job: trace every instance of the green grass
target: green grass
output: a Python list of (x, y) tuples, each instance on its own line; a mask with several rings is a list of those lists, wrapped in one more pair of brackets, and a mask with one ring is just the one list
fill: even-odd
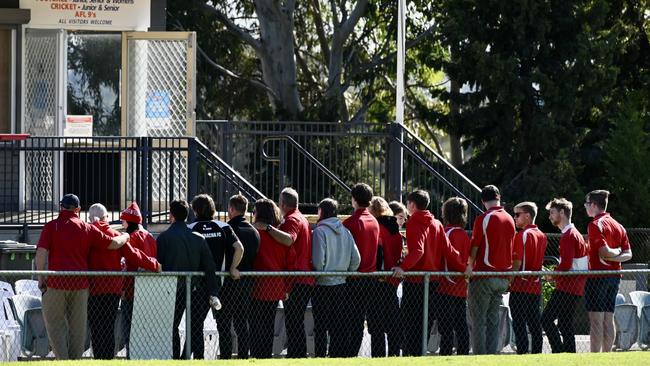
[[(76, 361), (37, 361), (39, 366), (54, 365), (58, 366), (71, 365), (107, 366), (111, 365), (136, 366), (189, 366), (210, 365), (241, 366), (283, 366), (287, 365), (310, 366), (324, 365), (347, 366), (431, 366), (439, 365), (450, 366), (459, 366), (463, 365), (478, 366), (494, 365), (499, 366), (545, 365), (562, 366), (606, 366), (617, 365), (621, 366), (648, 365), (650, 360), (650, 352), (628, 352), (626, 353), (590, 354), (532, 355), (469, 356), (453, 357), (444, 357), (436, 356), (420, 358), (393, 358), (375, 359), (365, 358), (343, 359), (307, 359), (297, 360), (281, 359), (259, 360), (203, 361), (126, 361), (122, 360), (108, 361), (92, 361), (88, 360)], [(25, 365), (26, 362), (4, 364), (17, 366)]]

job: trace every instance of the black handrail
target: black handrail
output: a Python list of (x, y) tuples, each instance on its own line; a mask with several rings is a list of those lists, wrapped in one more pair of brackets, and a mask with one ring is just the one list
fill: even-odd
[(280, 158), (275, 156), (270, 156), (266, 153), (265, 146), (268, 141), (280, 141), (285, 140), (289, 142), (321, 171), (349, 193), (352, 189), (335, 174), (321, 163), (321, 162), (295, 140), (291, 137), (287, 135), (280, 135), (278, 136), (272, 136), (263, 139), (261, 145), (261, 153), (263, 160), (271, 162), (280, 162)]

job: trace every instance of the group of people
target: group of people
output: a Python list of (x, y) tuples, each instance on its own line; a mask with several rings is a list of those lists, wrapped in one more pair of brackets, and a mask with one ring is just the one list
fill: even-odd
[[(499, 189), (490, 185), (482, 189), (481, 200), (487, 211), (475, 219), (470, 238), (466, 230), (468, 207), (466, 200), (454, 196), (442, 204), (442, 223), (429, 211), (429, 193), (419, 189), (407, 195), (406, 206), (374, 195), (369, 185), (360, 182), (351, 188), (352, 215), (343, 221), (339, 219), (339, 203), (327, 197), (318, 204), (318, 221), (313, 230), (305, 216), (299, 210), (299, 195), (292, 187), (281, 190), (278, 204), (266, 198), (255, 201), (250, 224), (246, 219), (248, 200), (240, 194), (229, 198), (227, 223), (216, 219), (215, 203), (207, 193), (196, 196), (191, 203), (176, 200), (170, 203), (170, 227), (155, 239), (141, 227), (142, 217), (135, 202), (121, 214), (126, 235), (110, 229), (105, 208), (97, 203), (89, 208), (89, 224), (79, 219), (80, 204), (76, 195), (63, 196), (59, 217), (45, 226), (38, 245), (36, 260), (37, 270), (94, 270), (203, 271), (206, 275), (193, 278), (191, 285), (191, 350), (181, 350), (178, 328), (185, 307), (186, 281), (178, 280), (173, 326), (173, 358), (191, 353), (195, 359), (203, 358), (203, 320), (212, 308), (219, 334), (220, 359), (233, 357), (231, 326), (237, 337), (237, 358), (270, 358), (273, 352), (274, 324), (280, 300), (284, 306), (288, 358), (306, 358), (305, 310), (312, 305), (316, 357), (357, 357), (366, 328), (370, 335), (372, 357), (422, 355), (425, 286), (428, 282), (429, 331), (437, 319), (441, 355), (469, 354), (471, 325), (471, 346), (474, 354), (497, 353), (499, 309), (504, 293), (508, 292), (518, 353), (541, 353), (543, 328), (553, 352), (575, 352), (574, 317), (577, 302), (583, 295), (589, 312), (591, 351), (610, 351), (614, 340), (613, 312), (620, 276), (611, 274), (555, 276), (555, 289), (542, 313), (540, 276), (509, 276), (508, 271), (541, 271), (548, 239), (535, 225), (538, 209), (534, 202), (523, 202), (514, 206), (514, 218), (503, 209)], [(90, 327), (95, 358), (114, 358), (113, 326), (120, 298), (125, 315), (124, 334), (128, 337), (133, 301), (133, 278), (112, 277), (66, 278), (52, 276), (41, 281), (44, 316), (50, 342), (57, 359), (80, 358), (84, 348), (86, 316)], [(598, 189), (586, 195), (585, 210), (593, 220), (588, 226), (588, 243), (571, 222), (573, 204), (564, 198), (554, 198), (546, 205), (551, 223), (561, 230), (559, 271), (616, 270), (632, 256), (625, 229), (606, 212), (609, 192)], [(240, 273), (253, 271), (332, 272), (316, 276), (251, 276)], [(410, 272), (456, 272), (456, 275), (425, 278), (408, 273)], [(392, 270), (392, 276), (347, 276), (345, 272), (369, 273)], [(214, 272), (227, 271), (230, 275), (220, 279)], [(191, 209), (196, 219), (186, 223)], [(398, 297), (398, 285), (402, 285), (402, 297)]]

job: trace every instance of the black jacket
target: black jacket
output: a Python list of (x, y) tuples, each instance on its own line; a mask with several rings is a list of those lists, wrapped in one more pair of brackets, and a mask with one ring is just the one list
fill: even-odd
[[(241, 271), (253, 271), (253, 266), (260, 244), (260, 239), (259, 232), (248, 222), (246, 220), (244, 214), (231, 219), (228, 223), (244, 247), (244, 255), (237, 269)], [(228, 256), (232, 259), (232, 253)], [(231, 263), (227, 263), (227, 269)]]
[[(200, 271), (204, 272), (204, 280), (192, 280), (193, 287), (198, 286), (202, 287), (204, 282), (208, 294), (212, 296), (217, 296), (220, 284), (216, 275), (216, 266), (204, 237), (188, 228), (185, 222), (175, 222), (165, 231), (160, 234), (157, 239), (157, 259), (162, 266), (163, 271)], [(184, 288), (185, 278), (179, 278), (179, 286)]]

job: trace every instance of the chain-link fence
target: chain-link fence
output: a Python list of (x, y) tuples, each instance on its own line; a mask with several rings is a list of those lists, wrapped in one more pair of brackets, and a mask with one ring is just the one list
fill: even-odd
[[(247, 272), (235, 281), (224, 272), (218, 294), (220, 305), (211, 300), (201, 273), (58, 272), (0, 271), (0, 360), (67, 357), (150, 359), (188, 358), (205, 359), (292, 357), (369, 357), (501, 353), (594, 352), (596, 342), (608, 350), (646, 350), (650, 342), (650, 295), (647, 291), (649, 270), (625, 270), (618, 272), (540, 272), (474, 273), (469, 283), (458, 273), (410, 273), (402, 280), (390, 276), (390, 272), (362, 273), (322, 272)], [(642, 278), (633, 289), (621, 285), (621, 275)], [(599, 322), (589, 321), (587, 310), (606, 314)], [(39, 288), (38, 275), (48, 275)], [(315, 277), (316, 286), (312, 285), (310, 276)]]

